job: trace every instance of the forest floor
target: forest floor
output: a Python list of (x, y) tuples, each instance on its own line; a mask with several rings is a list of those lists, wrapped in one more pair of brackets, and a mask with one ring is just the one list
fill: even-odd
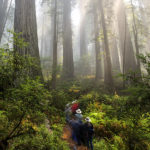
[[(72, 140), (71, 135), (72, 132), (70, 127), (68, 126), (70, 125), (66, 125), (65, 127), (64, 125), (63, 132), (62, 139), (67, 141), (69, 144), (70, 149), (73, 150), (86, 150), (88, 149), (84, 146), (76, 146), (75, 142)], [(77, 147), (77, 149), (74, 148)]]

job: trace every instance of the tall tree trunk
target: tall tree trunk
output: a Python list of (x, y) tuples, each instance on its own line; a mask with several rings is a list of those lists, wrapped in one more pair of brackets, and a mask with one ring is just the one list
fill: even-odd
[(45, 35), (44, 32), (45, 34), (44, 29), (45, 17), (43, 13), (42, 26), (42, 34), (41, 39), (41, 43), (40, 47), (41, 45), (40, 49), (41, 47), (40, 55), (42, 59), (44, 56), (44, 39)]
[(86, 33), (85, 28), (86, 30), (85, 25), (85, 18), (82, 18), (82, 20), (80, 26), (80, 58), (82, 58), (87, 55), (87, 46), (86, 37)]
[(80, 0), (80, 12), (81, 16), (80, 21), (80, 56), (81, 60), (85, 55), (86, 57), (87, 52), (87, 48), (86, 35), (86, 14), (85, 9), (86, 11), (85, 7), (85, 3), (84, 0)]
[(3, 32), (4, 32), (5, 24), (7, 16), (7, 12), (8, 8), (7, 10), (8, 4), (8, 0), (0, 0), (0, 41), (1, 43)]
[(136, 64), (134, 52), (132, 43), (129, 29), (127, 22), (126, 14), (124, 4), (122, 0), (119, 0), (118, 2), (119, 8), (118, 6), (117, 17), (118, 23), (119, 37), (120, 45), (122, 65), (123, 67), (123, 74), (125, 74), (132, 70), (132, 71), (136, 71)]
[(150, 53), (148, 52), (150, 52), (150, 44), (149, 40), (150, 41), (149, 33), (150, 29), (149, 26), (150, 18), (149, 20), (150, 9), (150, 5), (149, 0), (138, 0), (141, 18), (140, 18), (142, 22), (143, 27), (144, 26), (142, 30), (144, 29), (144, 35), (145, 39), (143, 39), (147, 42), (146, 43), (144, 46), (146, 50), (146, 52)]
[(52, 68), (53, 66), (52, 71), (52, 88), (55, 89), (56, 87), (56, 83), (57, 69), (57, 0), (55, 0), (55, 4), (54, 15), (54, 30), (53, 45), (53, 65)]
[(118, 49), (117, 42), (115, 35), (115, 32), (114, 34), (111, 41), (111, 47), (112, 45), (111, 49), (111, 53), (112, 63), (113, 74), (116, 75), (119, 73), (121, 73), (120, 63), (119, 58), (119, 53)]
[(109, 44), (110, 52), (112, 63), (112, 67), (113, 75), (115, 76), (119, 74), (117, 73), (121, 73), (120, 63), (119, 56), (119, 50), (116, 37), (117, 37), (117, 32), (115, 32), (119, 29), (116, 30), (117, 26), (116, 23), (116, 19), (113, 13), (111, 12), (114, 12), (116, 1), (112, 0), (108, 0), (110, 1), (107, 1), (105, 5), (107, 5), (107, 7), (108, 7), (106, 11), (107, 11), (108, 25), (107, 24), (108, 31), (109, 29), (112, 34), (110, 37)]
[(139, 50), (139, 46), (138, 35), (138, 31), (136, 23), (135, 13), (134, 10), (134, 6), (132, 0), (131, 1), (131, 5), (132, 9), (131, 7), (132, 11), (133, 23), (133, 32), (135, 45), (137, 58), (137, 69), (139, 77), (141, 77), (141, 68), (140, 61), (138, 57), (140, 53)]
[(20, 46), (15, 46), (15, 51), (21, 55), (23, 56), (27, 55), (33, 57), (37, 59), (36, 62), (37, 67), (38, 65), (38, 69), (34, 68), (31, 68), (30, 74), (32, 75), (30, 76), (40, 76), (43, 80), (42, 73), (40, 63), (39, 51), (38, 44), (37, 27), (36, 19), (36, 15), (35, 0), (15, 0), (15, 14), (14, 25), (14, 29), (15, 33), (22, 33), (21, 36), (21, 38), (25, 39), (23, 40), (28, 43), (28, 46), (23, 48), (18, 47)]
[(69, 0), (64, 0), (63, 13), (63, 78), (66, 79), (72, 79), (74, 76), (74, 70), (73, 55), (72, 40), (72, 36), (71, 19), (71, 1)]
[(94, 25), (95, 39), (95, 54), (96, 60), (95, 58), (96, 62), (96, 70), (95, 79), (96, 81), (100, 79), (102, 79), (102, 63), (100, 53), (100, 46), (99, 35), (100, 29), (99, 24), (98, 20), (99, 21), (98, 13), (98, 9), (97, 5), (98, 6), (97, 2), (94, 2), (93, 6), (94, 18)]
[(149, 24), (150, 19), (149, 18), (150, 9), (150, 5), (149, 1), (145, 0), (147, 1), (143, 0), (138, 0), (139, 5), (140, 13), (142, 24), (144, 27), (140, 27), (142, 28), (141, 30), (145, 29), (144, 30), (144, 35), (145, 39), (143, 39), (147, 42), (146, 43), (144, 46), (146, 51), (149, 52), (150, 52), (150, 44), (149, 40), (150, 42), (149, 31), (150, 31)]
[(105, 58), (104, 62), (105, 66), (104, 70), (105, 68), (105, 73), (104, 80), (105, 84), (111, 88), (113, 88), (113, 82), (112, 71), (111, 60), (110, 56), (110, 52), (108, 44), (108, 40), (106, 26), (104, 14), (103, 5), (102, 6), (103, 2), (102, 0), (98, 1), (100, 2), (100, 6), (101, 18), (102, 25), (104, 38), (104, 44), (105, 52), (105, 56), (104, 60)]

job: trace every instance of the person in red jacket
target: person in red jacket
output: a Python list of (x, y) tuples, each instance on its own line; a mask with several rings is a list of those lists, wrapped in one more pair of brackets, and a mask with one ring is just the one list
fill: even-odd
[(79, 108), (79, 105), (77, 101), (76, 100), (71, 103), (74, 105), (71, 106), (71, 110), (73, 114), (75, 114), (77, 109)]

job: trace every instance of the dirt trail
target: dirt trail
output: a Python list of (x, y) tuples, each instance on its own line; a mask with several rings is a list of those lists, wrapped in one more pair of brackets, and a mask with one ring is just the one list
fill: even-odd
[[(63, 133), (62, 138), (68, 142), (71, 150), (75, 150), (74, 149), (75, 144), (71, 137), (71, 130), (69, 126), (67, 125), (66, 125), (63, 130)], [(79, 146), (78, 145), (77, 150), (87, 150), (87, 148), (83, 146)]]

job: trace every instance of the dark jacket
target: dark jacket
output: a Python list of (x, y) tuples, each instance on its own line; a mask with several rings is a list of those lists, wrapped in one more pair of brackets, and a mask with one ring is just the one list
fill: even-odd
[(71, 126), (74, 132), (76, 132), (76, 134), (79, 134), (80, 130), (80, 126), (82, 125), (82, 122), (74, 120), (70, 120), (72, 121), (69, 121), (69, 123)]
[(90, 122), (88, 122), (84, 124), (82, 128), (83, 128), (84, 131), (83, 131), (85, 135), (89, 138), (93, 138), (92, 137), (94, 133), (94, 131), (93, 124)]

